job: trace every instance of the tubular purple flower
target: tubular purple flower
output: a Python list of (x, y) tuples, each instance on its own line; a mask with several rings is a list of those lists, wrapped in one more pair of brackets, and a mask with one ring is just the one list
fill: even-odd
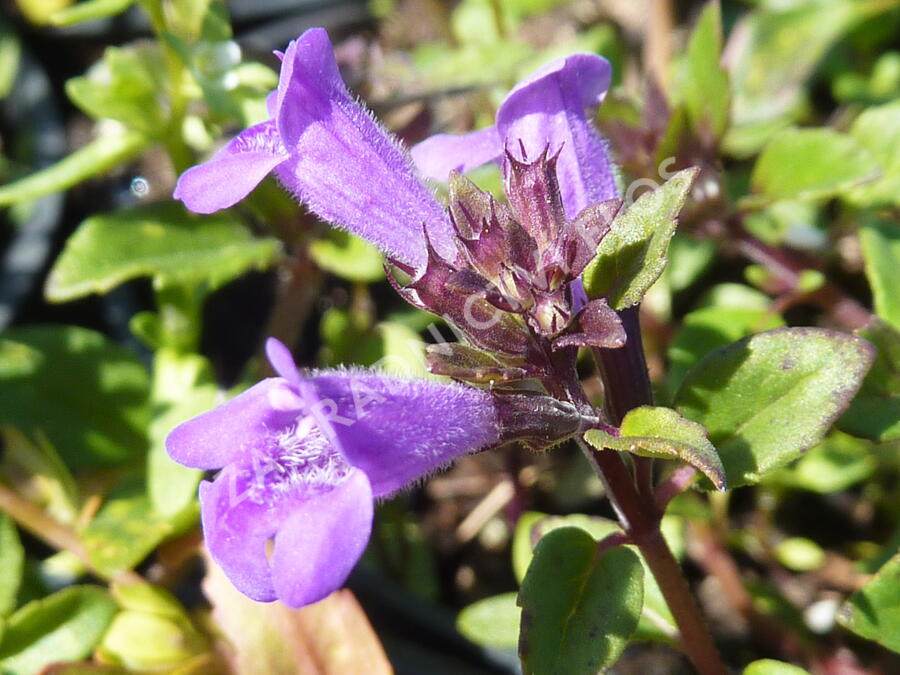
[(518, 84), (507, 96), (498, 110), (494, 126), (464, 135), (436, 135), (411, 148), (412, 157), (423, 174), (435, 180), (446, 181), (451, 171), (465, 172), (487, 163), (502, 161), (504, 151), (514, 154), (520, 161), (533, 160), (546, 150), (559, 154), (556, 168), (562, 200), (567, 218), (574, 219), (587, 206), (618, 197), (614, 175), (604, 141), (591, 122), (586, 110), (592, 113), (604, 98), (610, 83), (611, 66), (604, 58), (591, 54), (577, 54), (552, 62)]
[(374, 499), (390, 495), (459, 457), (498, 443), (501, 439), (499, 415), (490, 395), (476, 388), (430, 381), (389, 378), (367, 371), (325, 371), (301, 378), (286, 347), (270, 338), (266, 350), (279, 377), (267, 379), (219, 407), (176, 427), (166, 439), (167, 451), (176, 462), (200, 469), (223, 469), (213, 481), (200, 484), (202, 524), (208, 550), (238, 590), (258, 601), (282, 600), (286, 605), (297, 607), (316, 602), (340, 587), (362, 554), (370, 537)]
[(399, 261), (417, 268), (427, 260), (423, 227), (440, 254), (452, 259), (456, 254), (452, 230), (443, 209), (417, 175), (405, 149), (374, 120), (370, 113), (351, 97), (340, 75), (327, 34), (322, 28), (310, 29), (290, 44), (284, 54), (278, 87), (269, 100), (270, 120), (246, 129), (204, 164), (189, 169), (179, 179), (174, 195), (193, 211), (207, 214), (233, 205), (245, 197), (270, 172), (317, 216), (368, 240)]

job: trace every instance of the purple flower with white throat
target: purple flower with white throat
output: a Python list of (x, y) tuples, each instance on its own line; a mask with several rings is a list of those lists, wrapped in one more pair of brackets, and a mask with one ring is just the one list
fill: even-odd
[(462, 456), (515, 439), (540, 447), (557, 443), (592, 424), (571, 406), (546, 396), (514, 393), (499, 397), (466, 385), (386, 377), (370, 371), (356, 370), (325, 371), (301, 378), (286, 346), (270, 338), (266, 352), (279, 377), (266, 379), (228, 402), (177, 427), (167, 436), (166, 447), (173, 460), (196, 469), (222, 469), (213, 481), (200, 484), (202, 522), (207, 548), (237, 589), (256, 601), (280, 600), (293, 608), (316, 602), (340, 587), (362, 554), (371, 533), (374, 499), (390, 496)]
[(167, 439), (167, 451), (180, 464), (203, 469), (223, 469), (213, 481), (201, 483), (200, 495), (203, 529), (209, 552), (238, 589), (256, 601), (279, 600), (294, 607), (316, 602), (341, 586), (366, 547), (371, 530), (374, 500), (394, 493), (461, 456), (484, 449), (500, 441), (500, 417), (489, 393), (471, 387), (430, 381), (388, 378), (369, 371), (328, 371), (301, 378), (286, 347), (271, 339), (266, 350), (280, 377), (266, 379), (221, 406), (175, 428)]

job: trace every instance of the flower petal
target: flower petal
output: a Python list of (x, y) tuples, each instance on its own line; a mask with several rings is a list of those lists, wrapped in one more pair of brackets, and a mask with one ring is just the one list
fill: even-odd
[(246, 129), (222, 148), (206, 163), (193, 167), (181, 175), (176, 186), (174, 197), (183, 201), (187, 208), (198, 213), (208, 214), (231, 206), (245, 197), (276, 167), (287, 159), (287, 155), (278, 137), (274, 122), (270, 120)]
[[(586, 115), (585, 108), (600, 105), (610, 83), (611, 69), (609, 63), (601, 57), (589, 54), (577, 54), (553, 62), (518, 84), (506, 98), (497, 113), (497, 126), (507, 150), (523, 160), (537, 158), (549, 144), (551, 152), (560, 151), (557, 174), (567, 216), (572, 219), (587, 205), (616, 197), (615, 179), (605, 143)], [(528, 157), (520, 157), (523, 148)]]
[(237, 589), (252, 599), (263, 602), (275, 600), (277, 596), (272, 580), (270, 564), (266, 554), (266, 547), (281, 525), (283, 518), (273, 517), (269, 508), (250, 499), (246, 491), (241, 489), (238, 472), (230, 465), (213, 482), (203, 481), (199, 489), (203, 532), (206, 544), (211, 556), (222, 569)]
[(276, 121), (281, 137), (292, 159), (278, 168), (277, 174), (282, 183), (321, 218), (363, 237), (403, 263), (416, 267), (425, 261), (426, 255), (423, 228), (427, 227), (434, 245), (442, 255), (452, 257), (456, 254), (452, 229), (441, 206), (416, 175), (407, 155), (398, 142), (377, 124), (369, 113), (350, 96), (340, 77), (327, 34), (321, 29), (310, 29), (286, 49), (280, 77)]
[(350, 463), (367, 474), (376, 497), (390, 494), (445, 465), (459, 456), (475, 452), (495, 443), (499, 437), (497, 414), (489, 394), (473, 387), (420, 380), (389, 378), (363, 371), (320, 373), (303, 383), (312, 389), (319, 402), (311, 408), (323, 430)]
[(193, 468), (210, 469), (220, 468), (234, 461), (245, 449), (254, 447), (269, 429), (283, 427), (296, 417), (296, 410), (274, 410), (271, 402), (286, 385), (282, 378), (270, 378), (264, 380), (222, 405), (176, 427), (166, 438), (166, 448), (172, 459), (179, 463)]
[(272, 579), (277, 597), (287, 606), (298, 607), (317, 602), (341, 587), (366, 548), (371, 531), (373, 515), (373, 492), (366, 476), (362, 471), (353, 471), (347, 479), (331, 491), (297, 503), (276, 535), (272, 561)]
[(281, 341), (271, 337), (266, 340), (265, 348), (267, 357), (274, 370), (285, 380), (296, 387), (300, 380), (300, 376), (291, 352)]
[(491, 162), (499, 162), (503, 151), (503, 143), (495, 125), (487, 128), (462, 135), (438, 134), (430, 137), (411, 148), (410, 154), (418, 170), (425, 176), (433, 180), (446, 182), (451, 171), (455, 170), (464, 173)]

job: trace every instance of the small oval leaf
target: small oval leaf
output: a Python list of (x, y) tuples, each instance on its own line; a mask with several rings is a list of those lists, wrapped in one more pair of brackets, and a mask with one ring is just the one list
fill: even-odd
[(541, 675), (564, 672), (568, 675), (592, 675), (613, 664), (621, 654), (638, 624), (643, 601), (643, 568), (637, 555), (626, 547), (616, 547), (598, 556), (598, 543), (587, 533), (578, 527), (565, 527), (549, 532), (539, 543), (519, 593), (519, 603), (523, 610), (520, 634), (519, 651), (525, 675)]
[(727, 489), (724, 468), (715, 447), (709, 440), (706, 430), (701, 425), (684, 418), (675, 411), (664, 407), (642, 406), (627, 412), (620, 429), (621, 435), (616, 437), (599, 430), (588, 431), (585, 435), (585, 440), (598, 449), (608, 448), (641, 456), (665, 459), (681, 459), (704, 473), (718, 490)]
[(149, 143), (148, 139), (139, 133), (127, 132), (119, 135), (101, 136), (51, 166), (6, 185), (0, 186), (0, 206), (6, 206), (64, 190), (88, 178), (105, 172), (138, 156)]
[(105, 591), (96, 586), (72, 586), (40, 600), (33, 601), (16, 612), (10, 619), (0, 647), (0, 672), (35, 673), (51, 663), (77, 660), (88, 656), (101, 638), (117, 610), (115, 602)]
[(255, 238), (239, 221), (226, 212), (209, 216), (194, 216), (175, 203), (165, 203), (93, 216), (84, 221), (70, 238), (48, 277), (45, 294), (52, 302), (64, 302), (93, 293), (104, 293), (132, 278), (148, 276), (170, 283), (205, 284), (213, 290), (251, 269), (263, 269), (272, 263), (279, 253), (279, 243), (271, 238)]
[(850, 597), (838, 614), (838, 621), (848, 629), (865, 638), (873, 640), (894, 651), (900, 653), (900, 552), (879, 570), (874, 578)]
[(0, 571), (0, 618), (7, 616), (15, 608), (17, 595), (22, 579), (25, 558), (24, 549), (19, 538), (15, 523), (6, 514), (0, 513)]
[(724, 464), (728, 484), (732, 487), (758, 482), (762, 476), (796, 458), (819, 441), (837, 417), (847, 408), (873, 361), (874, 351), (868, 342), (855, 336), (818, 328), (780, 328), (750, 337), (713, 352), (688, 373), (676, 397), (676, 408), (686, 417), (705, 426)]
[(517, 647), (521, 614), (521, 610), (517, 605), (517, 593), (510, 592), (480, 600), (464, 608), (457, 617), (456, 627), (462, 635), (476, 644), (505, 649), (513, 649)]
[(678, 216), (699, 169), (691, 168), (679, 172), (659, 188), (641, 195), (634, 204), (617, 216), (608, 232), (600, 242), (596, 256), (583, 272), (585, 289), (590, 298), (607, 298), (611, 307), (618, 310), (637, 304), (662, 273), (667, 263), (667, 249), (676, 227)]

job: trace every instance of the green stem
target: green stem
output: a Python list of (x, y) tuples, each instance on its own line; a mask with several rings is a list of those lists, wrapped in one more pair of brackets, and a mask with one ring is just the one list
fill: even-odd
[(183, 139), (183, 125), (187, 110), (188, 102), (183, 92), (183, 81), (186, 74), (186, 67), (181, 57), (169, 43), (167, 39), (168, 30), (162, 4), (159, 0), (142, 0), (140, 4), (148, 15), (156, 38), (162, 47), (169, 84), (169, 97), (170, 111), (168, 124), (162, 139), (176, 174), (181, 174), (194, 163), (193, 155)]

